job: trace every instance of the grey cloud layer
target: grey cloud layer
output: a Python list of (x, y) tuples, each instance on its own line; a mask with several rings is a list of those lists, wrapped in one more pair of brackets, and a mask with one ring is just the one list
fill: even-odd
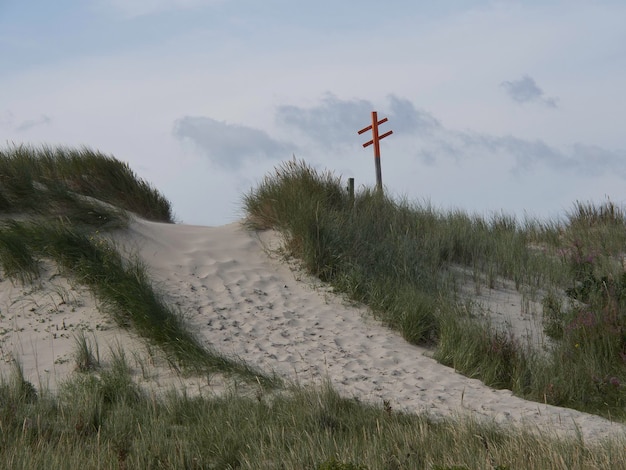
[[(370, 101), (360, 99), (348, 100), (342, 100), (331, 94), (327, 94), (318, 106), (306, 108), (289, 105), (279, 106), (276, 111), (276, 121), (278, 125), (297, 130), (310, 138), (325, 149), (342, 144), (352, 144), (358, 140), (357, 131), (367, 126), (370, 122), (371, 112), (377, 109)], [(388, 112), (380, 113), (379, 118), (387, 117), (395, 132), (411, 132), (428, 133), (442, 126), (431, 114), (416, 109), (409, 100), (390, 95), (388, 99)]]
[[(379, 116), (390, 118), (384, 129), (394, 131), (393, 139), (411, 156), (422, 164), (435, 165), (443, 159), (459, 162), (478, 161), (486, 155), (496, 155), (504, 161), (509, 161), (512, 173), (532, 172), (539, 167), (586, 176), (599, 176), (612, 173), (626, 179), (626, 150), (608, 150), (596, 146), (581, 144), (573, 144), (565, 150), (553, 147), (541, 140), (526, 140), (509, 135), (497, 136), (469, 131), (458, 131), (447, 128), (428, 112), (419, 109), (409, 100), (392, 95), (387, 98), (387, 104), (381, 107)], [(346, 145), (361, 145), (366, 139), (356, 134), (359, 129), (367, 126), (371, 111), (377, 109), (370, 101), (358, 99), (344, 101), (330, 94), (322, 99), (320, 104), (309, 108), (290, 105), (279, 106), (276, 111), (276, 121), (279, 126), (298, 131), (312, 140), (306, 149), (312, 154), (314, 149), (331, 150), (339, 156)], [(191, 140), (218, 165), (232, 169), (238, 168), (245, 159), (255, 157), (283, 160), (290, 157), (292, 152), (297, 152), (296, 144), (277, 141), (261, 130), (229, 124), (205, 117), (184, 117), (176, 122), (174, 133), (178, 138)]]
[(304, 108), (290, 105), (278, 106), (275, 118), (278, 125), (297, 130), (308, 136), (319, 145), (326, 148), (340, 144), (354, 141), (355, 132), (367, 124), (368, 117), (373, 109), (372, 104), (365, 100), (341, 100), (329, 93), (322, 100), (320, 105), (310, 108)]
[(417, 109), (409, 100), (390, 95), (388, 98), (389, 104), (389, 118), (395, 131), (402, 132), (413, 132), (422, 135), (431, 135), (433, 132), (443, 128), (440, 122), (429, 113), (425, 111)]
[(297, 148), (293, 144), (281, 142), (271, 138), (267, 133), (261, 130), (239, 125), (230, 124), (207, 117), (198, 117), (186, 116), (175, 121), (173, 132), (174, 136), (181, 140), (188, 140), (194, 143), (201, 152), (209, 157), (216, 164), (227, 169), (238, 169), (245, 160), (257, 158), (282, 160), (288, 157)]
[(451, 158), (459, 162), (463, 158), (475, 159), (488, 153), (493, 154), (512, 161), (511, 171), (516, 174), (531, 172), (541, 166), (550, 170), (587, 177), (597, 177), (612, 173), (626, 180), (626, 150), (610, 150), (595, 146), (578, 143), (568, 146), (567, 150), (561, 150), (551, 146), (541, 140), (526, 140), (511, 136), (497, 136), (468, 132), (460, 132), (445, 129), (432, 143), (429, 153), (420, 152), (416, 154), (428, 164), (435, 164), (438, 158)]
[[(387, 99), (387, 105), (382, 107), (379, 117), (388, 117), (390, 121), (384, 125), (394, 130), (394, 139), (403, 139), (409, 148), (415, 149), (413, 155), (423, 163), (435, 166), (440, 159), (451, 159), (458, 162), (479, 159), (486, 154), (495, 154), (512, 161), (513, 173), (529, 172), (541, 166), (557, 171), (570, 172), (585, 176), (599, 176), (609, 173), (614, 173), (626, 179), (626, 150), (608, 150), (597, 146), (573, 144), (565, 151), (551, 146), (540, 140), (526, 140), (511, 136), (496, 136), (468, 131), (456, 131), (445, 127), (431, 114), (418, 108), (408, 99), (390, 95)], [(360, 99), (342, 100), (329, 94), (316, 106), (308, 108), (293, 106), (280, 106), (276, 112), (277, 124), (303, 132), (322, 148), (339, 147), (347, 143), (363, 142), (356, 134), (357, 130), (367, 126), (370, 113), (377, 108), (369, 101)], [(540, 100), (551, 106), (553, 98), (547, 98), (529, 76), (513, 83), (516, 95), (521, 100)]]
[(533, 102), (539, 102), (549, 107), (556, 108), (557, 106), (557, 98), (545, 96), (544, 91), (538, 86), (533, 78), (525, 74), (521, 79), (512, 81), (505, 81), (500, 84), (506, 89), (509, 96), (514, 100), (520, 103)]

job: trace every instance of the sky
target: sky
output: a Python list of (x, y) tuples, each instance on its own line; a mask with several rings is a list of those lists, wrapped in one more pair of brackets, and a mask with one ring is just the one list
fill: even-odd
[(429, 1), (413, 0), (317, 0), (313, 2), (279, 0), (0, 0), (0, 146), (25, 144), (92, 148), (129, 163), (136, 174), (160, 190), (171, 202), (179, 223), (218, 226), (243, 218), (242, 198), (283, 162), (295, 158), (344, 178), (354, 177), (357, 188), (376, 185), (373, 147), (361, 147), (372, 135), (356, 133), (371, 123), (371, 111), (388, 120), (379, 130), (394, 133), (380, 142), (382, 181), (388, 195), (448, 211), (458, 209), (485, 216), (502, 213), (522, 218), (556, 219), (573, 209), (575, 201), (626, 205), (626, 3), (622, 0), (534, 0), (520, 1), (454, 0)]

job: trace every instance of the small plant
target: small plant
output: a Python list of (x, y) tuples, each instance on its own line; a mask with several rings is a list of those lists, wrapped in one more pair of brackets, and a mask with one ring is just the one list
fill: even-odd
[(13, 372), (11, 378), (11, 384), (9, 396), (14, 403), (34, 403), (38, 397), (37, 391), (34, 385), (25, 378), (24, 372), (21, 364), (17, 359), (13, 359)]
[(99, 383), (101, 392), (105, 403), (115, 403), (121, 401), (128, 403), (133, 403), (140, 400), (141, 393), (138, 387), (133, 381), (130, 366), (127, 362), (125, 352), (119, 344), (115, 347), (111, 347), (110, 353), (111, 355), (111, 365), (100, 373)]
[(545, 296), (542, 301), (543, 311), (543, 323), (544, 333), (548, 336), (554, 339), (560, 339), (563, 337), (564, 325), (564, 315), (562, 302), (555, 293), (551, 292)]
[(99, 350), (98, 345), (94, 338), (93, 344), (87, 337), (85, 333), (81, 328), (75, 336), (75, 343), (76, 349), (74, 355), (76, 365), (75, 367), (78, 372), (90, 372), (96, 369), (100, 365)]

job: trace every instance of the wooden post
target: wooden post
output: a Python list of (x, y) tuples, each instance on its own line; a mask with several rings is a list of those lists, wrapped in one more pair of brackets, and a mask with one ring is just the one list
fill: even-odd
[(351, 207), (354, 205), (354, 197), (355, 199), (354, 190), (354, 178), (350, 178), (349, 177), (348, 182), (348, 183), (349, 203)]
[(377, 111), (371, 112), (372, 124), (358, 131), (359, 135), (371, 129), (373, 139), (363, 144), (364, 148), (373, 144), (375, 161), (376, 179), (376, 186), (378, 191), (382, 193), (383, 188), (382, 183), (382, 174), (380, 158), (380, 140), (394, 133), (393, 131), (389, 131), (379, 136), (378, 126), (389, 119), (385, 118), (379, 121), (377, 115)]
[(378, 125), (377, 112), (373, 110), (372, 115), (372, 128), (374, 151), (375, 164), (376, 178), (376, 186), (378, 191), (382, 192), (382, 173), (380, 159), (380, 145), (379, 138)]

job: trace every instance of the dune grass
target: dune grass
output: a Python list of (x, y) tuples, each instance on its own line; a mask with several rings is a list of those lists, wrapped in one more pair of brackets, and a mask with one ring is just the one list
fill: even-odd
[[(126, 163), (85, 147), (78, 149), (58, 147), (14, 145), (5, 149), (0, 149), (0, 214), (37, 214), (49, 217), (65, 217), (75, 222), (85, 222), (91, 225), (105, 225), (116, 214), (120, 216), (119, 209), (132, 212), (146, 219), (164, 222), (174, 222), (171, 206), (168, 200), (149, 184), (137, 176)], [(105, 206), (101, 202), (110, 204), (113, 208)]]
[(117, 351), (109, 366), (73, 375), (54, 397), (44, 393), (37, 395), (16, 368), (12, 377), (0, 383), (0, 468), (58, 469), (85, 468), (296, 469), (336, 470), (439, 469), (598, 469), (621, 468), (626, 465), (625, 442), (614, 441), (590, 445), (574, 438), (566, 440), (518, 429), (505, 430), (497, 426), (474, 421), (466, 417), (454, 420), (430, 418), (424, 415), (404, 414), (391, 409), (371, 406), (341, 397), (327, 384), (317, 389), (292, 388), (277, 394), (261, 388), (255, 397), (246, 397), (234, 392), (218, 397), (193, 397), (173, 391), (161, 398), (145, 394), (133, 381), (129, 374), (130, 367), (122, 350)]
[(32, 282), (39, 276), (39, 260), (51, 259), (70, 277), (91, 289), (100, 302), (100, 308), (114, 319), (119, 326), (131, 328), (146, 339), (162, 348), (177, 367), (198, 372), (208, 370), (239, 374), (268, 385), (276, 384), (277, 379), (224, 356), (202, 344), (184, 325), (181, 315), (166, 304), (152, 286), (145, 267), (139, 258), (119, 251), (106, 235), (108, 229), (124, 227), (127, 217), (123, 210), (132, 211), (143, 217), (172, 223), (170, 204), (163, 196), (142, 180), (138, 179), (126, 164), (88, 149), (74, 150), (63, 148), (35, 148), (20, 146), (0, 152), (0, 197), (5, 215), (0, 222), (0, 263), (5, 275), (19, 282)]
[[(20, 279), (36, 277), (37, 259), (52, 259), (71, 277), (90, 288), (100, 302), (99, 308), (114, 319), (119, 326), (132, 329), (140, 335), (162, 348), (179, 367), (198, 371), (207, 368), (216, 371), (236, 373), (270, 384), (274, 379), (239, 362), (229, 359), (204, 345), (187, 329), (180, 314), (165, 303), (152, 286), (145, 267), (139, 258), (121, 254), (112, 242), (100, 235), (79, 230), (65, 223), (25, 223), (12, 221), (0, 229), (0, 252), (11, 253), (0, 257), (0, 263), (11, 266), (11, 270), (5, 269), (5, 273)], [(6, 245), (5, 240), (20, 240), (20, 249)]]
[[(544, 222), (529, 220), (523, 222), (501, 213), (485, 218), (456, 211), (438, 212), (431, 206), (393, 200), (380, 193), (364, 188), (351, 200), (338, 177), (293, 160), (277, 168), (243, 198), (250, 226), (258, 229), (275, 228), (286, 234), (287, 248), (311, 273), (373, 309), (374, 313), (388, 325), (399, 330), (409, 342), (435, 346), (435, 357), (441, 362), (497, 388), (506, 388), (525, 398), (626, 420), (626, 274), (623, 261), (626, 242), (626, 222), (623, 211), (608, 201), (600, 205), (578, 203), (565, 220)], [(547, 351), (538, 351), (509, 334), (475, 321), (471, 305), (458, 295), (459, 270), (472, 272), (476, 283), (493, 287), (504, 278), (544, 301), (548, 322), (546, 331), (554, 336), (555, 346)]]

